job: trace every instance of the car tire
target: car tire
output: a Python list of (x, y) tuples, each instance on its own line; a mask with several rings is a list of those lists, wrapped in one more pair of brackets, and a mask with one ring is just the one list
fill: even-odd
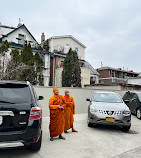
[(122, 128), (122, 131), (125, 132), (129, 131), (131, 127), (131, 125), (127, 126), (123, 126)]
[(41, 147), (42, 139), (42, 132), (39, 139), (36, 143), (28, 144), (30, 145), (25, 145), (25, 148), (29, 150), (35, 151), (39, 151)]
[(93, 127), (93, 124), (88, 121), (90, 120), (87, 121), (88, 127)]
[(137, 109), (136, 113), (136, 117), (139, 119), (141, 119), (141, 110), (139, 109)]

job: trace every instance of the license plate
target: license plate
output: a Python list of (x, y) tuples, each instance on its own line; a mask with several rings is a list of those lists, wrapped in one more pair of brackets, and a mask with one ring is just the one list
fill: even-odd
[(3, 121), (3, 117), (1, 115), (0, 117), (0, 125), (2, 125)]
[(106, 118), (106, 122), (113, 122), (114, 124), (115, 120), (114, 118), (113, 118)]

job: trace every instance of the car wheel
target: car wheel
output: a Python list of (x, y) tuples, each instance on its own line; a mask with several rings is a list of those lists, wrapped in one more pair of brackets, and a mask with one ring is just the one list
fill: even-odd
[(125, 132), (129, 131), (131, 127), (131, 125), (127, 126), (123, 126), (122, 128), (122, 131)]
[(36, 143), (28, 144), (30, 145), (25, 145), (25, 148), (29, 150), (35, 151), (39, 151), (41, 147), (42, 139), (42, 133), (39, 139)]
[(141, 110), (139, 109), (137, 109), (136, 115), (138, 119), (141, 119)]
[(89, 120), (86, 122), (88, 123), (88, 127), (93, 127), (93, 124), (89, 122)]

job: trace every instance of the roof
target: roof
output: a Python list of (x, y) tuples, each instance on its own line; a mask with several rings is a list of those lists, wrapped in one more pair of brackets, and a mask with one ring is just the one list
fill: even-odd
[[(7, 36), (21, 28), (24, 27), (34, 40), (38, 43), (36, 40), (27, 28), (24, 24), (16, 28), (7, 34), (5, 35)], [(4, 38), (6, 37), (1, 37)], [(7, 27), (8, 27), (8, 26), (7, 25)]]
[(131, 71), (127, 71), (120, 68), (114, 68), (106, 66), (104, 67), (102, 67), (97, 69), (98, 71), (109, 70), (113, 70), (123, 72), (129, 73), (136, 74), (138, 75), (139, 73)]
[(0, 27), (12, 29), (17, 29), (15, 27), (11, 26), (0, 25)]
[(90, 71), (91, 75), (99, 75), (99, 74), (96, 69), (94, 69), (90, 63), (86, 61), (85, 62), (85, 67), (89, 68), (91, 72)]
[(50, 37), (50, 39), (54, 39), (65, 38), (70, 38), (74, 40), (78, 43), (85, 48), (87, 47), (78, 40), (71, 35), (64, 35), (62, 36), (54, 36)]

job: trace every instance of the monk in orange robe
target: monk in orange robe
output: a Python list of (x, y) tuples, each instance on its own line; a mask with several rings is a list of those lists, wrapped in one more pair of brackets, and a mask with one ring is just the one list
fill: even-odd
[(73, 126), (74, 119), (73, 115), (75, 114), (75, 105), (73, 97), (69, 95), (69, 91), (67, 90), (66, 89), (64, 98), (66, 102), (65, 113), (65, 123), (64, 132), (67, 133), (69, 133), (66, 131), (70, 129), (71, 128), (72, 128), (72, 132), (79, 132), (75, 130)]
[(64, 139), (65, 141), (65, 139), (62, 135), (62, 134), (64, 131), (64, 126), (65, 122), (64, 117), (64, 109), (66, 105), (66, 103), (63, 96), (59, 94), (59, 92), (58, 88), (54, 87), (53, 90), (54, 95), (49, 99), (50, 116), (50, 123), (49, 127), (50, 131), (50, 141), (53, 141), (54, 139), (53, 137), (59, 136), (60, 139)]

